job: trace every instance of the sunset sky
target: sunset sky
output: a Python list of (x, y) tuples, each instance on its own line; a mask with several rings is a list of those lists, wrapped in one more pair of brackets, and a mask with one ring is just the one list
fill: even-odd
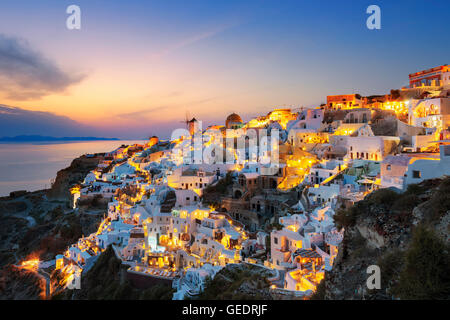
[[(223, 124), (228, 113), (237, 112), (246, 120), (280, 106), (316, 106), (326, 101), (326, 95), (346, 93), (384, 94), (408, 84), (408, 74), (423, 69), (449, 63), (450, 51), (448, 15), (450, 11), (449, 1), (245, 1), (169, 1), (29, 0), (1, 0), (0, 5), (0, 105), (8, 106), (0, 109), (0, 135), (36, 134), (60, 136), (75, 135), (93, 135), (126, 138), (142, 138), (154, 134), (167, 137), (173, 128), (181, 127), (187, 112), (208, 124)], [(66, 25), (66, 7), (72, 3), (81, 7), (81, 30), (67, 30)], [(381, 30), (366, 29), (366, 7), (375, 3), (381, 7)]]

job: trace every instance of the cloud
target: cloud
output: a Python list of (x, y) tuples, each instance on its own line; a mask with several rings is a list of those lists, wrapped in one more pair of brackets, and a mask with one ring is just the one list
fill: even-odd
[(159, 121), (150, 126), (147, 122), (140, 121), (132, 126), (125, 124), (118, 123), (112, 124), (98, 123), (93, 126), (78, 122), (66, 116), (62, 116), (49, 112), (28, 110), (17, 107), (13, 107), (0, 104), (0, 137), (12, 137), (20, 135), (36, 135), (60, 137), (73, 136), (71, 137), (89, 136), (130, 139), (144, 139), (153, 135), (157, 135), (163, 137), (169, 137), (173, 126), (170, 122)]
[(21, 39), (0, 34), (0, 92), (7, 98), (13, 100), (23, 100), (38, 99), (51, 94), (64, 92), (68, 87), (83, 80), (84, 75), (78, 74), (74, 74), (64, 71), (53, 62), (45, 57), (40, 53), (31, 48), (28, 42)]
[(229, 29), (239, 24), (236, 23), (232, 23), (220, 26), (219, 26), (209, 31), (205, 31), (191, 36), (183, 39), (167, 47), (162, 50), (151, 55), (149, 59), (159, 59), (183, 48), (212, 37)]
[(123, 119), (137, 121), (141, 121), (161, 112), (171, 112), (172, 115), (179, 113), (180, 117), (184, 119), (186, 109), (194, 109), (195, 114), (195, 108), (203, 104), (213, 101), (217, 99), (217, 97), (208, 97), (202, 99), (192, 100), (181, 103), (168, 103), (164, 105), (150, 107), (141, 109), (136, 111), (120, 113), (111, 116), (112, 119)]
[(35, 111), (27, 110), (20, 108), (0, 105), (0, 137), (6, 136), (29, 135), (40, 135), (61, 137), (66, 136), (87, 136), (96, 134), (95, 129), (89, 127), (64, 116), (60, 116), (49, 112)]
[(165, 106), (162, 106), (158, 107), (154, 107), (137, 111), (125, 113), (118, 114), (117, 117), (122, 118), (136, 120), (141, 119), (145, 116), (152, 113), (153, 112), (161, 111), (169, 109), (171, 107)]

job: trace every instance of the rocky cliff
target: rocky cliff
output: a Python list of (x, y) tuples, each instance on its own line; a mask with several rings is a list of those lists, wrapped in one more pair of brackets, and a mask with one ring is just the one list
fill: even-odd
[(74, 159), (69, 167), (58, 171), (55, 181), (52, 185), (51, 189), (48, 190), (47, 195), (49, 199), (57, 200), (70, 201), (71, 197), (70, 188), (77, 184), (82, 182), (88, 173), (96, 168), (102, 157), (91, 157), (81, 156), (81, 157)]
[[(320, 285), (314, 298), (325, 299), (450, 299), (450, 277), (448, 273), (450, 269), (450, 178), (425, 181), (418, 185), (412, 185), (402, 194), (389, 189), (381, 189), (371, 194), (347, 210), (341, 209), (334, 215), (337, 226), (345, 228), (344, 239), (340, 246), (338, 255), (332, 271), (327, 273), (325, 279)], [(369, 290), (366, 283), (369, 275), (367, 268), (372, 265), (380, 266), (381, 288)]]
[(0, 270), (0, 299), (5, 300), (32, 300), (43, 299), (45, 295), (45, 280), (34, 272), (25, 269), (19, 268), (13, 265), (10, 265)]
[(28, 192), (12, 197), (0, 197), (0, 217), (3, 222), (0, 226), (1, 241), (0, 246), (0, 299), (35, 299), (42, 298), (42, 279), (34, 272), (15, 267), (14, 264), (18, 264), (32, 255), (42, 260), (50, 260), (63, 251), (82, 236), (96, 231), (105, 212), (96, 207), (88, 206), (77, 211), (68, 208), (70, 197), (69, 187), (82, 181), (87, 173), (96, 167), (100, 158), (88, 158), (84, 156), (74, 160), (69, 167), (58, 172), (55, 182), (50, 190), (44, 190), (33, 192)]

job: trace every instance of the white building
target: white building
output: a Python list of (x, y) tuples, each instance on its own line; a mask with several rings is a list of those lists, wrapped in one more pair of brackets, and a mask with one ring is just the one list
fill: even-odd
[(305, 182), (312, 184), (319, 184), (341, 171), (344, 165), (344, 161), (337, 160), (333, 159), (334, 160), (323, 160), (318, 164), (310, 168), (310, 172), (306, 178)]
[(429, 128), (435, 128), (439, 131), (447, 128), (450, 124), (450, 98), (444, 97), (438, 97), (434, 98), (430, 98), (417, 100), (418, 99), (413, 99), (409, 107), (408, 119), (408, 123), (413, 126)]
[(377, 161), (382, 161), (384, 157), (396, 151), (397, 146), (400, 142), (400, 137), (384, 136), (367, 136), (362, 137), (347, 137), (347, 159), (361, 159)]
[(304, 129), (316, 131), (320, 129), (322, 125), (324, 114), (324, 109), (306, 109), (301, 111), (300, 111), (298, 115), (296, 120), (292, 120), (288, 122), (286, 127), (287, 131), (294, 129)]
[(411, 184), (415, 184), (419, 183), (424, 180), (429, 179), (437, 178), (441, 177), (445, 175), (450, 175), (450, 145), (440, 145), (440, 160), (424, 159), (419, 159), (409, 164), (407, 172), (405, 174), (405, 187)]
[(413, 157), (402, 155), (393, 156), (395, 155), (388, 155), (382, 162), (380, 166), (381, 178), (381, 187), (385, 188), (390, 187), (394, 187), (403, 190), (405, 183), (405, 179), (406, 173), (408, 169), (409, 164), (415, 160)]
[(178, 190), (175, 190), (176, 197), (176, 201), (175, 208), (179, 208), (193, 205), (198, 204), (200, 199), (199, 195), (195, 192), (191, 190), (180, 189), (176, 189)]
[(202, 193), (202, 189), (206, 187), (210, 184), (217, 179), (215, 174), (213, 173), (206, 172), (200, 169), (190, 169), (183, 171), (182, 167), (175, 169), (172, 175), (168, 176), (168, 185), (173, 188), (178, 189), (194, 190), (200, 197)]

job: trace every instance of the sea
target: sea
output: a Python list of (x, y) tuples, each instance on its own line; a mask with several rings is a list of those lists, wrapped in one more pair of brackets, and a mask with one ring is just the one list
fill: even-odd
[(58, 171), (69, 166), (73, 159), (85, 154), (107, 152), (112, 151), (124, 144), (127, 145), (136, 143), (141, 144), (147, 142), (143, 140), (114, 140), (112, 141), (61, 142), (15, 143), (0, 143), (0, 196), (7, 196), (12, 191), (22, 190), (33, 191), (50, 188), (52, 179), (55, 179)]

